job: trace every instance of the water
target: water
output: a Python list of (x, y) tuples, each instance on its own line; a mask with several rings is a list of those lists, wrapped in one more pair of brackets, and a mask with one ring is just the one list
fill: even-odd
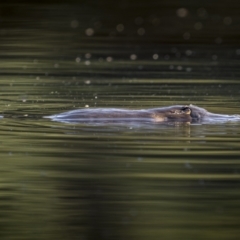
[[(104, 125), (74, 124), (55, 122), (42, 117), (80, 108), (105, 107), (136, 109), (159, 107), (178, 104), (185, 105), (191, 103), (204, 108), (211, 112), (225, 114), (239, 114), (239, 49), (233, 45), (209, 44), (212, 35), (217, 38), (214, 31), (207, 32), (199, 38), (199, 45), (195, 44), (196, 39), (189, 43), (181, 36), (174, 43), (174, 38), (168, 30), (167, 16), (163, 17), (166, 25), (162, 29), (163, 33), (169, 40), (169, 44), (158, 42), (152, 44), (154, 29), (145, 26), (146, 34), (141, 38), (138, 25), (141, 21), (138, 14), (126, 15), (126, 19), (121, 21), (119, 14), (111, 21), (105, 21), (108, 15), (98, 10), (92, 2), (87, 7), (81, 8), (74, 6), (45, 6), (39, 7), (27, 5), (25, 7), (3, 6), (5, 29), (2, 33), (1, 45), (3, 49), (1, 53), (0, 99), (2, 115), (0, 129), (1, 184), (0, 189), (0, 233), (1, 239), (179, 239), (238, 239), (240, 214), (239, 210), (240, 160), (240, 123), (236, 122), (209, 124), (175, 124), (165, 125), (143, 124), (114, 124)], [(115, 38), (112, 26), (118, 26), (118, 31), (123, 28), (117, 24), (125, 25), (126, 35)], [(11, 22), (10, 10), (15, 14), (15, 20)], [(154, 4), (146, 12), (154, 12)], [(136, 36), (128, 36), (134, 28)], [(97, 23), (103, 25), (97, 32)], [(93, 27), (95, 35), (89, 36)], [(234, 31), (234, 25), (226, 34)], [(235, 39), (228, 38), (230, 44)], [(132, 17), (133, 23), (127, 26)], [(214, 21), (210, 27), (214, 28)]]

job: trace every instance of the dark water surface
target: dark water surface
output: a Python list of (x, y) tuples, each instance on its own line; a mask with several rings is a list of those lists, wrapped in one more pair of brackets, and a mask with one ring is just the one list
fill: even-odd
[[(226, 9), (227, 13), (218, 10), (217, 15), (210, 7), (208, 16), (200, 6), (189, 8), (190, 20), (178, 19), (175, 12), (179, 8), (174, 4), (154, 12), (154, 5), (149, 9), (130, 14), (129, 6), (125, 19), (100, 12), (91, 1), (86, 7), (57, 5), (36, 6), (32, 5), (1, 5), (2, 17), (0, 64), (0, 101), (3, 118), (0, 119), (0, 158), (1, 162), (0, 209), (0, 239), (170, 239), (239, 239), (240, 230), (240, 122), (229, 122), (222, 124), (172, 124), (168, 125), (154, 124), (113, 124), (99, 125), (58, 123), (41, 117), (74, 109), (92, 107), (108, 107), (134, 109), (152, 108), (178, 104), (186, 105), (191, 103), (205, 108), (211, 112), (229, 114), (240, 114), (240, 75), (239, 66), (240, 50), (231, 34), (235, 33), (238, 16)], [(198, 39), (194, 32), (202, 25), (204, 32)], [(228, 44), (220, 43), (220, 33), (227, 37)], [(185, 27), (193, 37), (188, 41)], [(157, 28), (158, 18), (163, 25), (161, 29)], [(162, 30), (163, 36), (154, 42), (155, 37), (161, 35)], [(205, 26), (209, 26), (210, 30), (205, 30)], [(172, 24), (179, 27), (171, 28)]]

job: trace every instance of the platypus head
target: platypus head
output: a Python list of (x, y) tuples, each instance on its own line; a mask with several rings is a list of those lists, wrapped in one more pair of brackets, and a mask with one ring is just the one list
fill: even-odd
[(170, 121), (194, 122), (198, 122), (202, 121), (205, 117), (206, 116), (213, 115), (203, 108), (198, 107), (191, 104), (190, 105), (180, 106), (182, 105), (177, 105), (166, 107), (165, 107), (158, 109), (153, 109), (154, 114), (155, 118), (159, 119), (159, 121), (164, 118), (165, 118)]
[(208, 111), (203, 108), (198, 107), (191, 104), (189, 105), (183, 106), (181, 110), (187, 112), (185, 111), (189, 111), (189, 113), (192, 119), (192, 121), (199, 121), (203, 119), (208, 113)]
[(158, 109), (156, 112), (154, 108), (154, 119), (159, 122), (162, 121), (181, 122), (191, 122), (192, 119), (190, 113), (191, 115), (191, 110), (189, 106), (186, 106), (176, 105), (174, 106), (166, 107)]

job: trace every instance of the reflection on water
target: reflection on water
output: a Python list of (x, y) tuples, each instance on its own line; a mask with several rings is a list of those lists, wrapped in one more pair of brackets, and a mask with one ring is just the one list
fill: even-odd
[(167, 239), (175, 239), (189, 237), (197, 233), (202, 239), (211, 232), (220, 239), (230, 238), (234, 239), (238, 232), (239, 204), (239, 124), (208, 125), (137, 127), (117, 126), (95, 126), (75, 125), (51, 122), (46, 119), (34, 120), (4, 119), (1, 128), (2, 189), (2, 204), (7, 221), (3, 225), (6, 229), (5, 236), (16, 235), (26, 236), (25, 230), (28, 236), (34, 236), (37, 232), (39, 240), (51, 237), (63, 239), (70, 235), (72, 239), (83, 238), (122, 238), (131, 236), (138, 239), (149, 237), (153, 239), (163, 235)]
[[(139, 0), (137, 5), (123, 1), (117, 4), (108, 2), (102, 6), (92, 1), (84, 5), (46, 5), (42, 6), (28, 5), (0, 5), (0, 12), (2, 17), (0, 65), (0, 100), (1, 104), (0, 135), (1, 182), (0, 189), (0, 239), (169, 239), (237, 239), (239, 235), (240, 210), (240, 174), (240, 124), (236, 122), (205, 124), (172, 124), (168, 125), (146, 124), (94, 125), (53, 122), (42, 117), (80, 108), (105, 107), (141, 109), (175, 105), (195, 104), (212, 112), (224, 114), (239, 114), (239, 48), (233, 45), (223, 45), (236, 42), (238, 9), (221, 7), (216, 15), (205, 3), (195, 8), (168, 3), (145, 3)], [(218, 32), (224, 33), (222, 38)]]

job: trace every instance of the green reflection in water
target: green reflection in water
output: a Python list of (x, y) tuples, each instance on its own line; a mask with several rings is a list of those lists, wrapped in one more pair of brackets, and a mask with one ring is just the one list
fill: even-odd
[(197, 233), (199, 239), (207, 238), (211, 235), (220, 239), (228, 237), (233, 240), (238, 232), (239, 206), (239, 140), (235, 135), (239, 134), (239, 125), (233, 124), (214, 126), (175, 126), (156, 128), (142, 128), (130, 129), (124, 126), (119, 128), (90, 126), (62, 124), (41, 120), (31, 120), (5, 119), (1, 128), (1, 135), (3, 136), (1, 157), (2, 161), (2, 201), (6, 214), (6, 236), (33, 236), (37, 239), (47, 239), (53, 236), (64, 240), (68, 235), (74, 239), (80, 237), (93, 239), (97, 237), (104, 238), (119, 238), (130, 237), (138, 239), (149, 237), (153, 239), (163, 236), (167, 239), (190, 238)]

